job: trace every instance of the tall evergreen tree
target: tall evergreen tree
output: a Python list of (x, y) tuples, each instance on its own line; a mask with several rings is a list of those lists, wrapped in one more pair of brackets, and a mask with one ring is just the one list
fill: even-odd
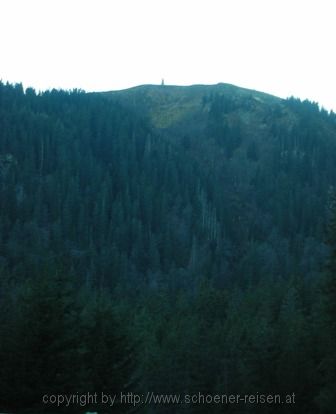
[(68, 279), (63, 273), (50, 270), (39, 274), (22, 285), (11, 302), (11, 318), (7, 323), (4, 333), (4, 340), (2, 352), (3, 362), (0, 377), (2, 400), (6, 408), (10, 410), (17, 409), (23, 410), (29, 408), (43, 409), (42, 397), (46, 394), (61, 394), (75, 392), (78, 385), (79, 359), (79, 352), (78, 322), (76, 310), (77, 306), (74, 294)]
[(137, 357), (135, 347), (131, 342), (125, 329), (123, 329), (118, 321), (110, 300), (107, 295), (103, 293), (99, 293), (89, 299), (83, 309), (81, 317), (83, 329), (83, 358), (85, 370), (84, 383), (85, 389), (89, 389), (99, 394), (103, 393), (116, 396), (116, 404), (112, 407), (102, 402), (98, 407), (94, 406), (93, 409), (98, 409), (104, 412), (125, 413), (133, 412), (136, 408), (131, 402), (127, 403), (126, 399), (120, 397), (131, 392), (135, 393), (138, 389), (139, 374), (137, 371)]
[(324, 278), (322, 282), (322, 304), (321, 309), (320, 336), (322, 356), (320, 371), (322, 375), (322, 387), (319, 395), (317, 398), (322, 413), (329, 414), (334, 412), (336, 404), (336, 196), (332, 190), (330, 196), (329, 215), (328, 242), (330, 249), (330, 253)]

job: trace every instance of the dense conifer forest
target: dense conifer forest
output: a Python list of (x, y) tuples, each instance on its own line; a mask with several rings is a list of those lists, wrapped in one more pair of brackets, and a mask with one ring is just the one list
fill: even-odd
[(53, 90), (40, 93), (15, 85), (0, 83), (0, 411), (15, 413), (64, 412), (133, 412), (133, 403), (73, 405), (60, 407), (42, 402), (45, 395), (84, 394), (89, 392), (187, 395), (260, 394), (295, 395), (295, 403), (287, 404), (189, 404), (138, 404), (137, 411), (150, 414), (209, 413), (335, 413), (336, 407), (336, 186), (336, 114), (320, 109), (316, 103), (290, 98), (286, 100), (229, 85), (179, 87), (151, 85), (105, 94)]

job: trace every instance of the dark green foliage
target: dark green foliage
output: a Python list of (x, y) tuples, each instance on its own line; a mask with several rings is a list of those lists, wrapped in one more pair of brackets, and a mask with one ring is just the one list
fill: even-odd
[(101, 409), (105, 412), (110, 411), (114, 413), (124, 413), (129, 412), (133, 408), (131, 404), (120, 403), (120, 397), (121, 393), (126, 394), (129, 392), (134, 392), (138, 390), (138, 373), (136, 373), (136, 352), (134, 346), (131, 346), (124, 329), (116, 319), (115, 312), (108, 297), (100, 295), (93, 299), (88, 298), (88, 303), (84, 308), (81, 315), (81, 321), (83, 328), (83, 353), (84, 365), (86, 369), (85, 376), (83, 383), (83, 390), (93, 390), (99, 394), (112, 395), (117, 395), (116, 403), (113, 408), (108, 409), (105, 404), (98, 404), (93, 406), (92, 409)]
[[(100, 407), (101, 392), (113, 395), (128, 391), (131, 386), (135, 388), (137, 382), (135, 352), (127, 336), (119, 325), (113, 311), (110, 299), (97, 298), (93, 295), (76, 294), (70, 279), (62, 273), (50, 269), (25, 282), (11, 298), (8, 292), (2, 299), (2, 315), (0, 353), (0, 408), (9, 410), (29, 411), (33, 410), (50, 412), (69, 411), (77, 412), (82, 408), (79, 403), (71, 403), (69, 407), (43, 403), (44, 396), (57, 395), (67, 396), (79, 394), (97, 393), (98, 397), (94, 405), (88, 404), (85, 409)], [(116, 405), (112, 408), (103, 403), (104, 412), (130, 412), (127, 405)]]
[(336, 202), (334, 190), (330, 191), (329, 219), (328, 238), (328, 242), (330, 249), (330, 254), (328, 259), (326, 272), (321, 283), (321, 289), (322, 293), (320, 309), (322, 316), (321, 320), (318, 320), (319, 324), (320, 333), (319, 337), (320, 341), (321, 351), (323, 356), (321, 360), (320, 367), (321, 380), (322, 384), (321, 390), (317, 400), (322, 412), (328, 414), (333, 412), (336, 402)]
[(77, 374), (80, 366), (78, 353), (79, 343), (78, 331), (79, 327), (74, 296), (68, 283), (61, 275), (44, 272), (33, 279), (29, 280), (22, 285), (9, 305), (10, 313), (10, 318), (3, 332), (2, 367), (0, 379), (2, 397), (5, 402), (5, 407), (22, 409), (42, 406), (42, 396), (50, 391), (56, 393), (69, 392), (77, 386), (78, 382)]
[[(328, 221), (326, 209), (330, 187), (336, 182), (336, 115), (319, 109), (317, 104), (292, 98), (284, 100), (229, 85), (157, 88), (148, 86), (111, 94), (87, 94), (82, 91), (49, 91), (38, 94), (33, 90), (0, 82), (0, 410), (53, 410), (41, 405), (41, 395), (48, 393), (122, 392), (196, 394), (295, 393), (298, 402), (292, 406), (216, 405), (189, 404), (143, 407), (148, 413), (210, 412), (249, 413), (333, 413), (335, 405), (336, 272), (335, 223), (331, 221), (329, 249), (324, 241)], [(133, 407), (120, 403), (112, 412), (129, 412)], [(86, 409), (108, 411), (106, 406), (92, 404)], [(328, 256), (329, 264), (323, 277), (322, 270)], [(79, 406), (70, 406), (69, 411), (81, 410)]]
[[(97, 94), (86, 94), (82, 92), (49, 91), (39, 95), (30, 90), (24, 93), (22, 87), (0, 84), (0, 218), (1, 256), (18, 280), (22, 280), (47, 260), (56, 258), (65, 262), (83, 280), (112, 289), (118, 286), (135, 286), (138, 290), (148, 286), (167, 286), (171, 281), (171, 275), (183, 271), (186, 285), (197, 283), (197, 275), (211, 276), (222, 286), (241, 277), (257, 279), (266, 272), (287, 277), (294, 271), (294, 263), (303, 263), (294, 272), (303, 270), (308, 277), (316, 273), (324, 256), (323, 232), (328, 188), (336, 179), (335, 123), (331, 114), (320, 113), (314, 105), (293, 100), (285, 101), (219, 86), (209, 93), (208, 89), (172, 90), (168, 87), (156, 97), (151, 89), (129, 95), (106, 98)], [(168, 102), (175, 110), (166, 128), (155, 128), (158, 121), (161, 126)], [(308, 259), (306, 253), (314, 243), (315, 257)], [(132, 103), (140, 98), (146, 113)], [(181, 107), (173, 107), (175, 93)]]

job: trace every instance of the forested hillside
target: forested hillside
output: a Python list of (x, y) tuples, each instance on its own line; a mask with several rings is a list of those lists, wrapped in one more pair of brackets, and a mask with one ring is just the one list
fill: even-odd
[[(179, 87), (165, 86), (143, 86), (124, 91), (94, 94), (53, 90), (38, 94), (32, 89), (0, 82), (0, 410), (30, 410), (60, 411), (59, 407), (42, 404), (43, 394), (104, 391), (118, 393), (122, 391), (188, 394), (295, 393), (296, 403), (289, 406), (264, 404), (213, 405), (192, 404), (139, 406), (144, 413), (278, 413), (334, 413), (336, 386), (335, 291), (336, 230), (333, 186), (336, 182), (336, 115), (320, 109), (317, 104), (292, 98), (286, 100), (229, 85)], [(68, 412), (95, 409), (109, 412), (109, 407), (72, 405)], [(120, 404), (111, 412), (129, 412), (128, 404)]]

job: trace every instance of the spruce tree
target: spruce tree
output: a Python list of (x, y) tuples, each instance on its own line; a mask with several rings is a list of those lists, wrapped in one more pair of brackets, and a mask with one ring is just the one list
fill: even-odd
[(327, 414), (335, 412), (336, 400), (336, 195), (333, 193), (331, 197), (328, 233), (328, 242), (330, 249), (330, 253), (326, 268), (324, 279), (322, 282), (322, 308), (320, 330), (320, 336), (322, 356), (322, 360), (320, 366), (320, 372), (322, 375), (322, 385), (320, 393), (317, 399), (322, 412)]
[(73, 291), (66, 277), (61, 273), (50, 271), (39, 274), (24, 283), (11, 303), (11, 319), (7, 321), (4, 346), (2, 350), (3, 362), (1, 380), (2, 387), (1, 392), (5, 408), (10, 410), (19, 409), (45, 409), (51, 411), (53, 407), (45, 407), (42, 399), (45, 394), (63, 394), (77, 391), (78, 381), (79, 355), (78, 350), (79, 344), (77, 332), (78, 326), (76, 307)]
[(91, 408), (105, 411), (103, 412), (124, 413), (133, 412), (135, 408), (132, 404), (121, 398), (121, 396), (137, 392), (137, 385), (138, 381), (136, 369), (137, 365), (137, 359), (134, 345), (131, 342), (126, 332), (117, 320), (112, 304), (108, 295), (103, 293), (99, 293), (91, 296), (83, 310), (82, 317), (83, 334), (85, 378), (83, 383), (86, 390), (91, 390), (99, 395), (116, 395), (116, 404), (112, 407), (102, 401), (99, 405)]

